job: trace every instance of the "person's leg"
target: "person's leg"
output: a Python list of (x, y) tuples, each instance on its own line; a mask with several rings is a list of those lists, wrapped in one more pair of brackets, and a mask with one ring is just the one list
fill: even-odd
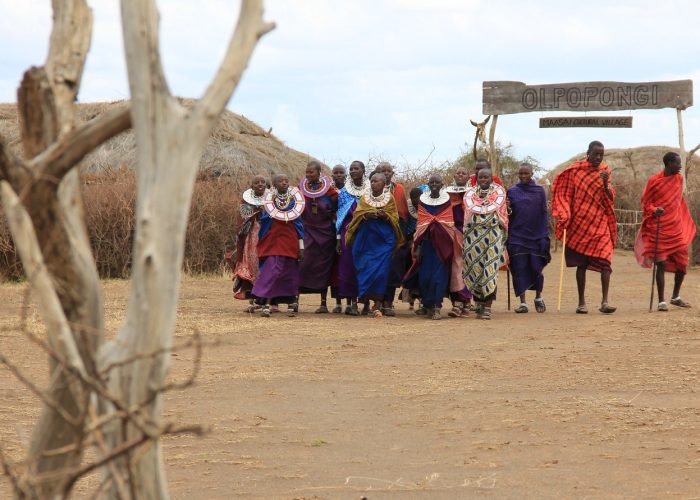
[(602, 270), (601, 273), (602, 300), (602, 303), (608, 304), (608, 296), (610, 280), (611, 272), (608, 270)]
[(542, 313), (546, 311), (546, 307), (542, 296), (544, 277), (540, 275), (536, 283), (536, 296), (534, 301), (536, 310), (538, 313)]
[(666, 263), (667, 262), (664, 261), (656, 263), (656, 273), (655, 277), (657, 286), (658, 298), (659, 303), (665, 302), (665, 279)]
[(680, 294), (680, 290), (685, 276), (685, 272), (681, 271), (676, 271), (674, 279), (674, 286), (673, 290), (672, 299), (679, 298)]
[(384, 314), (388, 316), (395, 316), (395, 313), (393, 309), (393, 303), (395, 296), (396, 291), (396, 287), (387, 287), (387, 290), (384, 299), (383, 303), (379, 305), (381, 305), (381, 309), (383, 309)]
[(491, 297), (483, 302), (481, 306), (481, 310), (480, 319), (489, 320), (491, 319), (491, 307), (493, 300)]
[(364, 315), (368, 315), (369, 313), (369, 299), (364, 299), (362, 300), (363, 306), (361, 314)]
[(526, 302), (526, 294), (525, 292), (520, 295), (520, 302), (523, 304), (527, 303)]
[(578, 266), (576, 272), (576, 278), (578, 293), (578, 303), (579, 307), (585, 307), (586, 304), (585, 299), (586, 273), (586, 266)]
[(321, 299), (321, 303), (319, 307), (315, 312), (318, 314), (319, 313), (328, 313), (327, 302), (327, 289), (325, 289), (320, 293)]

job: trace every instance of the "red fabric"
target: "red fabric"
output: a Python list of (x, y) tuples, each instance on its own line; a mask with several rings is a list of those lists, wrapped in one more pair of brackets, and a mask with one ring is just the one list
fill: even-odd
[(423, 203), (419, 204), (418, 211), (417, 225), (411, 250), (412, 264), (405, 276), (410, 276), (416, 272), (419, 265), (416, 259), (416, 252), (422, 241), (432, 233), (433, 239), (433, 245), (440, 259), (449, 266), (450, 274), (450, 292), (458, 292), (465, 288), (465, 284), (462, 275), (462, 246), (463, 242), (462, 235), (455, 227), (453, 213), (453, 202), (446, 202), (443, 209), (437, 214), (433, 215), (424, 208)]
[[(683, 196), (683, 180), (681, 174), (666, 176), (663, 171), (650, 177), (642, 195), (643, 222), (635, 242), (635, 254), (639, 263), (645, 267), (651, 267), (654, 255), (657, 230), (657, 223), (659, 231), (658, 246), (656, 250), (656, 262), (667, 261), (666, 269), (668, 272), (685, 271), (689, 260), (688, 247), (695, 237), (696, 227)], [(659, 206), (665, 210), (660, 218), (654, 217), (653, 213)]]
[(257, 250), (257, 255), (259, 259), (263, 259), (269, 256), (284, 256), (296, 259), (298, 257), (299, 241), (299, 237), (294, 224), (276, 220), (272, 220), (270, 229), (265, 236), (258, 241)]
[[(476, 174), (471, 174), (468, 184), (471, 187), (476, 187), (477, 185), (476, 178)], [(500, 186), (505, 187), (501, 180), (498, 176), (493, 175), (492, 177), (492, 181), (497, 184), (502, 185)]]
[(392, 192), (394, 196), (396, 202), (398, 213), (400, 219), (406, 220), (409, 215), (407, 202), (405, 194), (405, 190), (402, 184), (398, 183), (392, 183)]
[[(596, 167), (587, 161), (580, 161), (573, 164), (555, 177), (552, 189), (552, 214), (557, 220), (555, 234), (561, 241), (566, 228), (566, 246), (588, 257), (601, 258), (611, 263), (617, 237), (617, 229), (613, 201), (605, 191), (603, 182), (598, 173), (604, 170), (610, 173), (609, 167), (603, 163)], [(615, 192), (609, 179), (609, 188), (614, 197)]]

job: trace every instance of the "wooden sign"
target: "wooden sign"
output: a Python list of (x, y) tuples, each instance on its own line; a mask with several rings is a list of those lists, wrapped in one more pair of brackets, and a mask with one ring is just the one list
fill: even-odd
[(632, 122), (633, 120), (631, 116), (586, 116), (582, 117), (548, 117), (540, 118), (539, 123), (539, 128), (569, 128), (580, 127), (603, 128), (632, 128)]
[(483, 114), (488, 115), (498, 115), (528, 112), (565, 111), (583, 112), (590, 111), (604, 111), (672, 108), (685, 109), (693, 104), (693, 95), (692, 80), (680, 80), (676, 81), (632, 83), (603, 81), (538, 85), (527, 85), (521, 82), (509, 81), (483, 81)]

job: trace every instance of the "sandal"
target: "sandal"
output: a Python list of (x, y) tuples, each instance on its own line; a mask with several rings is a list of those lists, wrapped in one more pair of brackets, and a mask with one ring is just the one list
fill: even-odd
[(415, 310), (415, 314), (420, 316), (424, 316), (427, 315), (428, 310), (424, 307), (422, 306)]
[(514, 310), (515, 313), (528, 313), (529, 311), (529, 309), (526, 303), (520, 303)]
[(440, 320), (442, 319), (439, 308), (434, 308), (431, 315), (430, 319), (433, 320)]
[(261, 311), (261, 317), (264, 317), (269, 318), (271, 314), (271, 311), (269, 307), (265, 306), (264, 306)]
[(477, 319), (488, 320), (492, 319), (491, 318), (491, 308), (489, 307), (482, 307), (478, 313), (477, 314)]
[(369, 314), (369, 306), (365, 305), (362, 310), (361, 313), (362, 316), (368, 316)]
[(585, 304), (583, 305), (579, 305), (576, 309), (576, 314), (586, 314), (588, 313), (588, 309), (586, 305)]
[(673, 298), (669, 301), (672, 305), (683, 308), (689, 308), (691, 307), (690, 303), (687, 302), (683, 300), (679, 296), (675, 298)]
[(315, 311), (316, 314), (325, 314), (329, 313), (328, 307), (324, 305), (320, 305)]
[(297, 313), (299, 310), (299, 306), (298, 302), (294, 302), (294, 303), (289, 304), (289, 309), (293, 310), (293, 312)]
[(293, 308), (289, 308), (287, 311), (287, 316), (290, 317), (294, 317), (298, 314), (297, 313)]
[(350, 312), (347, 312), (347, 308), (345, 313), (351, 316), (360, 316), (360, 312), (356, 304), (351, 304), (353, 305), (349, 306)]
[(658, 311), (663, 312), (668, 312), (669, 310), (668, 304), (665, 302), (659, 302), (657, 309)]
[(607, 302), (602, 302), (599, 311), (604, 314), (611, 314), (615, 312), (617, 307), (609, 306)]
[(460, 317), (468, 317), (469, 313), (469, 309), (467, 306), (463, 306), (460, 310)]
[(246, 307), (245, 312), (252, 313), (254, 313), (256, 309), (256, 306), (252, 304), (250, 304), (250, 305)]
[(395, 317), (396, 315), (395, 311), (393, 307), (384, 307), (386, 308), (382, 308), (381, 311), (382, 312), (384, 316), (391, 317)]
[(546, 306), (544, 300), (541, 298), (536, 298), (534, 303), (535, 303), (536, 312), (541, 313), (545, 312), (546, 310)]
[(343, 311), (342, 305), (340, 304), (336, 304), (332, 311), (333, 314), (341, 314)]
[(462, 311), (461, 308), (455, 306), (448, 312), (448, 316), (454, 318), (460, 317), (462, 315)]
[(372, 314), (374, 318), (379, 318), (383, 317), (383, 314), (381, 310), (377, 309), (375, 310), (374, 310)]

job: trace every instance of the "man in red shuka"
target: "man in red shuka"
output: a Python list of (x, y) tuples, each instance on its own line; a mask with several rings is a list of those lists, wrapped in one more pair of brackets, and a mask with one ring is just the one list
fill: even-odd
[(601, 273), (602, 300), (599, 311), (605, 314), (612, 314), (617, 309), (608, 304), (608, 296), (613, 252), (617, 238), (617, 229), (613, 203), (615, 192), (610, 182), (610, 168), (602, 162), (604, 155), (604, 145), (598, 141), (594, 141), (589, 144), (586, 160), (575, 162), (555, 177), (552, 190), (552, 214), (557, 220), (555, 235), (562, 241), (566, 229), (566, 239), (565, 258), (567, 267), (577, 267), (576, 276), (578, 292), (578, 306), (575, 313), (584, 314), (588, 312), (585, 299), (586, 270), (592, 270)]
[(689, 303), (681, 299), (680, 290), (689, 261), (689, 246), (696, 234), (696, 227), (683, 196), (683, 179), (681, 173), (681, 158), (677, 153), (669, 152), (663, 156), (664, 170), (650, 177), (642, 195), (643, 221), (635, 242), (635, 255), (642, 266), (651, 268), (655, 257), (657, 267), (656, 278), (659, 300), (658, 311), (668, 311), (668, 306), (665, 300), (665, 272), (675, 273), (673, 293), (670, 301), (672, 305), (685, 308), (691, 307)]

